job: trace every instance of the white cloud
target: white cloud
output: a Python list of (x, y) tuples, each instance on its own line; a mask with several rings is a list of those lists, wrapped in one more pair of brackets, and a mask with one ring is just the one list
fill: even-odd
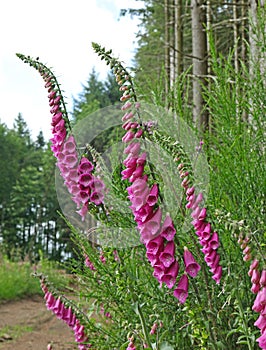
[(0, 121), (12, 127), (14, 118), (21, 112), (35, 138), (41, 128), (45, 134), (46, 138), (50, 137), (50, 119), (47, 95), (40, 77), (34, 69), (23, 64), (14, 54), (18, 52), (35, 57), (39, 56), (41, 61), (52, 67), (61, 84), (70, 106), (72, 101), (72, 96), (76, 96), (82, 89), (81, 84), (85, 83), (93, 67), (100, 73), (100, 77), (104, 78), (108, 69), (92, 50), (90, 42), (94, 41), (114, 50), (115, 55), (130, 65), (133, 55), (135, 36), (137, 29), (137, 20), (132, 20), (127, 17), (118, 20), (120, 8), (139, 7), (139, 2), (132, 0), (40, 0), (8, 0), (0, 3), (0, 31), (7, 34), (1, 36), (0, 69), (0, 92), (1, 96)]

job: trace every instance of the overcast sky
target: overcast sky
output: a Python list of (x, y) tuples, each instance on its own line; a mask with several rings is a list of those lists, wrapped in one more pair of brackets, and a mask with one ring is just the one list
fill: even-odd
[(0, 122), (11, 128), (19, 112), (23, 114), (34, 139), (41, 129), (47, 139), (51, 137), (50, 129), (50, 116), (47, 95), (43, 82), (37, 71), (25, 64), (16, 57), (16, 52), (35, 57), (39, 57), (40, 61), (52, 67), (67, 98), (68, 109), (71, 110), (73, 96), (77, 97), (93, 68), (100, 73), (100, 78), (104, 79), (108, 71), (104, 62), (101, 61), (91, 48), (91, 42), (93, 41), (113, 50), (114, 54), (130, 66), (136, 44), (137, 20), (132, 20), (129, 16), (119, 19), (120, 9), (132, 7), (137, 8), (141, 6), (141, 2), (132, 0), (9, 0), (0, 2), (0, 36), (1, 40), (0, 53)]

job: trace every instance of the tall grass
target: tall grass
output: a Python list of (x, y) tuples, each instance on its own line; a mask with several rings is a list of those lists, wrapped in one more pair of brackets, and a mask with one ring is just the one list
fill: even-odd
[(0, 303), (4, 301), (8, 301), (25, 297), (29, 297), (35, 295), (42, 295), (38, 279), (37, 279), (32, 275), (36, 272), (40, 272), (45, 275), (49, 275), (49, 278), (52, 283), (62, 288), (67, 288), (72, 278), (64, 272), (66, 271), (59, 269), (59, 265), (55, 263), (42, 258), (41, 259), (38, 265), (32, 265), (28, 262), (12, 262), (3, 257), (0, 257)]
[(5, 301), (22, 298), (22, 297), (31, 296), (35, 294), (40, 294), (40, 290), (38, 281), (31, 276), (33, 270), (29, 263), (23, 263), (11, 262), (5, 259), (2, 259), (0, 265), (0, 302)]

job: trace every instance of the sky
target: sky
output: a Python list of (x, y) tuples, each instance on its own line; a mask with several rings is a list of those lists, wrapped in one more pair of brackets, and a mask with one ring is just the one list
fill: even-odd
[(101, 45), (113, 50), (114, 55), (124, 62), (126, 66), (131, 66), (136, 45), (136, 34), (138, 30), (138, 19), (132, 19), (128, 16), (119, 19), (120, 8), (137, 8), (141, 7), (141, 2), (132, 0), (9, 0), (0, 2), (0, 121), (9, 127), (13, 127), (14, 119), (21, 113), (28, 126), (34, 140), (42, 129), (46, 140), (51, 137), (50, 116), (47, 92), (44, 87), (42, 79), (36, 70), (24, 63), (16, 57), (16, 53), (20, 53), (34, 57), (39, 57), (40, 61), (52, 69), (61, 85), (69, 111), (71, 111), (73, 98), (82, 92), (82, 84), (85, 84), (93, 68), (99, 73), (99, 78), (104, 80), (109, 70), (91, 48), (91, 42), (96, 42)]

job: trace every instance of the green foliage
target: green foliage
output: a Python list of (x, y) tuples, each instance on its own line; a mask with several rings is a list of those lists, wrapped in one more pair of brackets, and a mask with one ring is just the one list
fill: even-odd
[[(1, 174), (0, 181), (0, 211), (2, 247), (9, 258), (13, 258), (12, 250), (16, 250), (20, 252), (20, 258), (23, 259), (27, 256), (31, 262), (35, 262), (39, 260), (38, 250), (43, 249), (46, 256), (56, 260), (61, 260), (63, 255), (71, 250), (71, 246), (67, 246), (69, 241), (68, 234), (69, 234), (63, 221), (58, 220), (57, 211), (59, 207), (56, 196), (54, 180), (54, 169), (55, 163), (41, 133), (38, 136), (36, 142), (32, 141), (26, 123), (20, 114), (15, 121), (13, 129), (8, 129), (4, 124), (0, 124), (0, 146), (1, 150), (0, 155)], [(54, 224), (57, 219), (57, 225)]]
[(39, 285), (35, 279), (30, 275), (33, 271), (33, 267), (27, 262), (23, 263), (11, 262), (5, 259), (1, 259), (0, 270), (0, 302), (3, 301), (11, 300), (33, 295), (36, 294), (40, 294), (40, 290)]
[(2, 256), (0, 256), (0, 302), (29, 297), (35, 295), (41, 295), (41, 291), (39, 286), (39, 282), (32, 275), (37, 271), (45, 275), (48, 275), (51, 282), (63, 289), (67, 289), (72, 282), (72, 277), (66, 274), (66, 271), (56, 263), (44, 258), (40, 251), (41, 260), (37, 265), (33, 265), (28, 261), (20, 261), (20, 253), (17, 251), (12, 251), (13, 262)]

